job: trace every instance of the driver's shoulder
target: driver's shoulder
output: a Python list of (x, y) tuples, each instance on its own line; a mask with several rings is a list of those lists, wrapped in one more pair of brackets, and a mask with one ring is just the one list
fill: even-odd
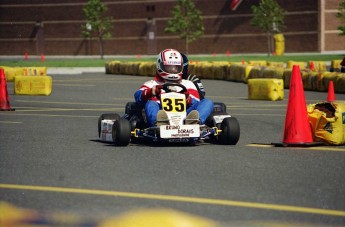
[(152, 87), (159, 84), (162, 84), (155, 80), (151, 80), (147, 81), (143, 84), (148, 87)]
[(181, 81), (182, 86), (183, 85), (188, 89), (196, 89), (195, 85), (192, 81), (183, 79)]

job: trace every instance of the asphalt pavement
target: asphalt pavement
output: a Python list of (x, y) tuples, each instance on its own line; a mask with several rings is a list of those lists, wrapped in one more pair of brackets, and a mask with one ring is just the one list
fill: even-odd
[[(270, 143), (282, 141), (289, 90), (285, 90), (285, 99), (281, 101), (248, 100), (248, 89), (246, 84), (225, 81), (203, 80), (207, 96), (213, 100), (225, 103), (230, 114), (238, 119), (241, 127), (241, 135), (238, 144), (234, 146), (217, 145), (204, 142), (193, 146), (161, 146), (157, 144), (131, 144), (126, 147), (117, 147), (113, 145), (99, 142), (97, 128), (98, 117), (103, 113), (115, 113), (123, 114), (126, 103), (133, 100), (133, 94), (148, 77), (116, 75), (107, 75), (101, 72), (71, 74), (59, 72), (50, 74), (53, 78), (53, 93), (49, 96), (22, 96), (13, 94), (13, 83), (7, 83), (11, 106), (17, 110), (9, 112), (0, 111), (0, 201), (5, 201), (19, 207), (32, 209), (44, 213), (54, 213), (75, 214), (85, 219), (101, 219), (117, 216), (126, 212), (139, 209), (165, 208), (213, 220), (223, 226), (265, 226), (274, 224), (296, 226), (345, 226), (345, 146), (321, 146), (306, 148), (287, 147), (287, 148), (275, 147)], [(324, 92), (304, 91), (307, 104), (324, 101), (328, 94)], [(345, 100), (345, 94), (336, 94), (337, 100)]]

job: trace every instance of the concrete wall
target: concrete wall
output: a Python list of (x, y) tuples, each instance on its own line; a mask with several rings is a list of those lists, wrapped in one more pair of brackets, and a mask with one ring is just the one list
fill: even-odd
[[(1, 0), (0, 9), (0, 55), (23, 55), (26, 51), (30, 54), (63, 55), (98, 55), (99, 51), (97, 40), (84, 39), (81, 34), (81, 27), (85, 22), (82, 9), (88, 0)], [(171, 47), (184, 51), (185, 43), (177, 35), (163, 32), (176, 1), (172, 0), (154, 0), (150, 1), (136, 0), (130, 1), (119, 0), (107, 1), (103, 0), (108, 7), (108, 15), (114, 18), (113, 38), (105, 40), (105, 55), (130, 54), (155, 54), (162, 49)], [(190, 44), (189, 54), (199, 54), (224, 53), (228, 50), (232, 53), (267, 53), (267, 37), (260, 30), (251, 26), (250, 21), (252, 17), (250, 7), (254, 4), (258, 4), (260, 0), (244, 0), (236, 11), (230, 11), (231, 0), (195, 0), (196, 5), (202, 12), (205, 28), (205, 34), (196, 41)], [(287, 11), (285, 20), (286, 26), (284, 32), (286, 47), (286, 52), (312, 52), (332, 50), (344, 50), (343, 46), (335, 44), (345, 39), (337, 37), (336, 30), (337, 23), (334, 19), (334, 5), (337, 5), (338, 0), (292, 0), (288, 1), (278, 0), (279, 4)], [(321, 28), (320, 21), (324, 21), (325, 30)], [(327, 8), (321, 10), (322, 5)], [(326, 12), (323, 17), (321, 12)], [(324, 35), (320, 33), (326, 31)]]

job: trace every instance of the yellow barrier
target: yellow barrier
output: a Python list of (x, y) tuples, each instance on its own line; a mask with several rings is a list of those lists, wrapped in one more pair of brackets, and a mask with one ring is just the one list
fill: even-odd
[(23, 72), (23, 76), (46, 76), (47, 74), (47, 68), (45, 67), (22, 67)]
[(13, 81), (15, 76), (46, 76), (47, 74), (47, 68), (45, 67), (12, 67), (0, 66), (2, 68), (3, 68), (5, 73), (6, 79), (9, 82)]
[(345, 144), (345, 102), (343, 101), (339, 102), (338, 100), (334, 102), (330, 103), (329, 102), (313, 104), (307, 106), (308, 116), (312, 129), (313, 136), (315, 141), (325, 142), (325, 143), (333, 145), (341, 145)]
[(285, 39), (283, 34), (279, 33), (274, 35), (275, 43), (275, 51), (276, 55), (278, 55), (279, 56), (284, 54), (285, 50)]
[(273, 67), (277, 67), (284, 68), (285, 67), (285, 63), (283, 62), (276, 62), (268, 61), (267, 64), (267, 66)]
[(248, 82), (248, 99), (261, 100), (269, 100), (273, 101), (282, 100), (284, 99), (284, 87), (283, 80), (281, 79), (249, 79)]
[(267, 61), (261, 60), (250, 60), (252, 61), (248, 61), (249, 65), (256, 66), (267, 66)]
[(47, 96), (51, 94), (52, 90), (52, 78), (49, 76), (15, 76), (14, 79), (14, 91), (15, 95), (45, 95)]
[(332, 60), (331, 63), (330, 71), (336, 71), (340, 72), (341, 68), (341, 64), (342, 60)]
[(306, 67), (306, 63), (304, 62), (292, 61), (288, 61), (287, 63), (287, 67), (288, 69), (292, 69), (294, 65), (299, 65), (300, 69), (305, 69)]

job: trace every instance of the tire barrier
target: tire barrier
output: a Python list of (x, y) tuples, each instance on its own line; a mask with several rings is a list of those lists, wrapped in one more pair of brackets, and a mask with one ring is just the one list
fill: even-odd
[(308, 117), (309, 121), (311, 125), (313, 137), (314, 137), (314, 141), (322, 142), (331, 145), (345, 145), (345, 102), (336, 101), (334, 102), (327, 102), (307, 105)]
[[(292, 70), (291, 71), (293, 65), (299, 65), (305, 91), (306, 90), (326, 92), (327, 91), (329, 82), (333, 80), (335, 93), (345, 93), (345, 74), (340, 72), (340, 64), (341, 60), (333, 60), (331, 63), (331, 68), (336, 69), (330, 72), (326, 70), (326, 62), (320, 61), (299, 62), (297, 61), (288, 61), (286, 65), (284, 62), (268, 62), (264, 65), (265, 61), (233, 62), (208, 62), (204, 61), (200, 62), (190, 62), (189, 67), (191, 74), (195, 74), (201, 79), (208, 79), (223, 80), (247, 83), (249, 79), (263, 78), (282, 79), (285, 90), (289, 88)], [(136, 75), (152, 77), (156, 71), (156, 66), (155, 62), (129, 62), (111, 61), (106, 64), (106, 74), (115, 74)]]
[(293, 61), (288, 61), (287, 63), (287, 67), (288, 69), (292, 69), (294, 65), (299, 65), (300, 69), (302, 70), (306, 68), (306, 64), (305, 62)]
[(341, 70), (341, 64), (342, 60), (332, 60), (331, 63), (330, 71), (333, 72), (340, 72)]
[(276, 67), (284, 68), (285, 67), (285, 63), (283, 62), (276, 62), (268, 61), (267, 64), (267, 66)]
[(48, 76), (15, 76), (14, 79), (14, 94), (17, 95), (44, 95), (48, 96), (51, 94), (52, 90), (52, 77)]
[(256, 61), (252, 60), (254, 61), (248, 61), (249, 65), (256, 66), (267, 66), (267, 61), (263, 61), (255, 60)]
[(327, 67), (326, 62), (322, 61), (309, 61), (308, 66), (309, 64), (309, 69), (313, 71), (327, 71)]

